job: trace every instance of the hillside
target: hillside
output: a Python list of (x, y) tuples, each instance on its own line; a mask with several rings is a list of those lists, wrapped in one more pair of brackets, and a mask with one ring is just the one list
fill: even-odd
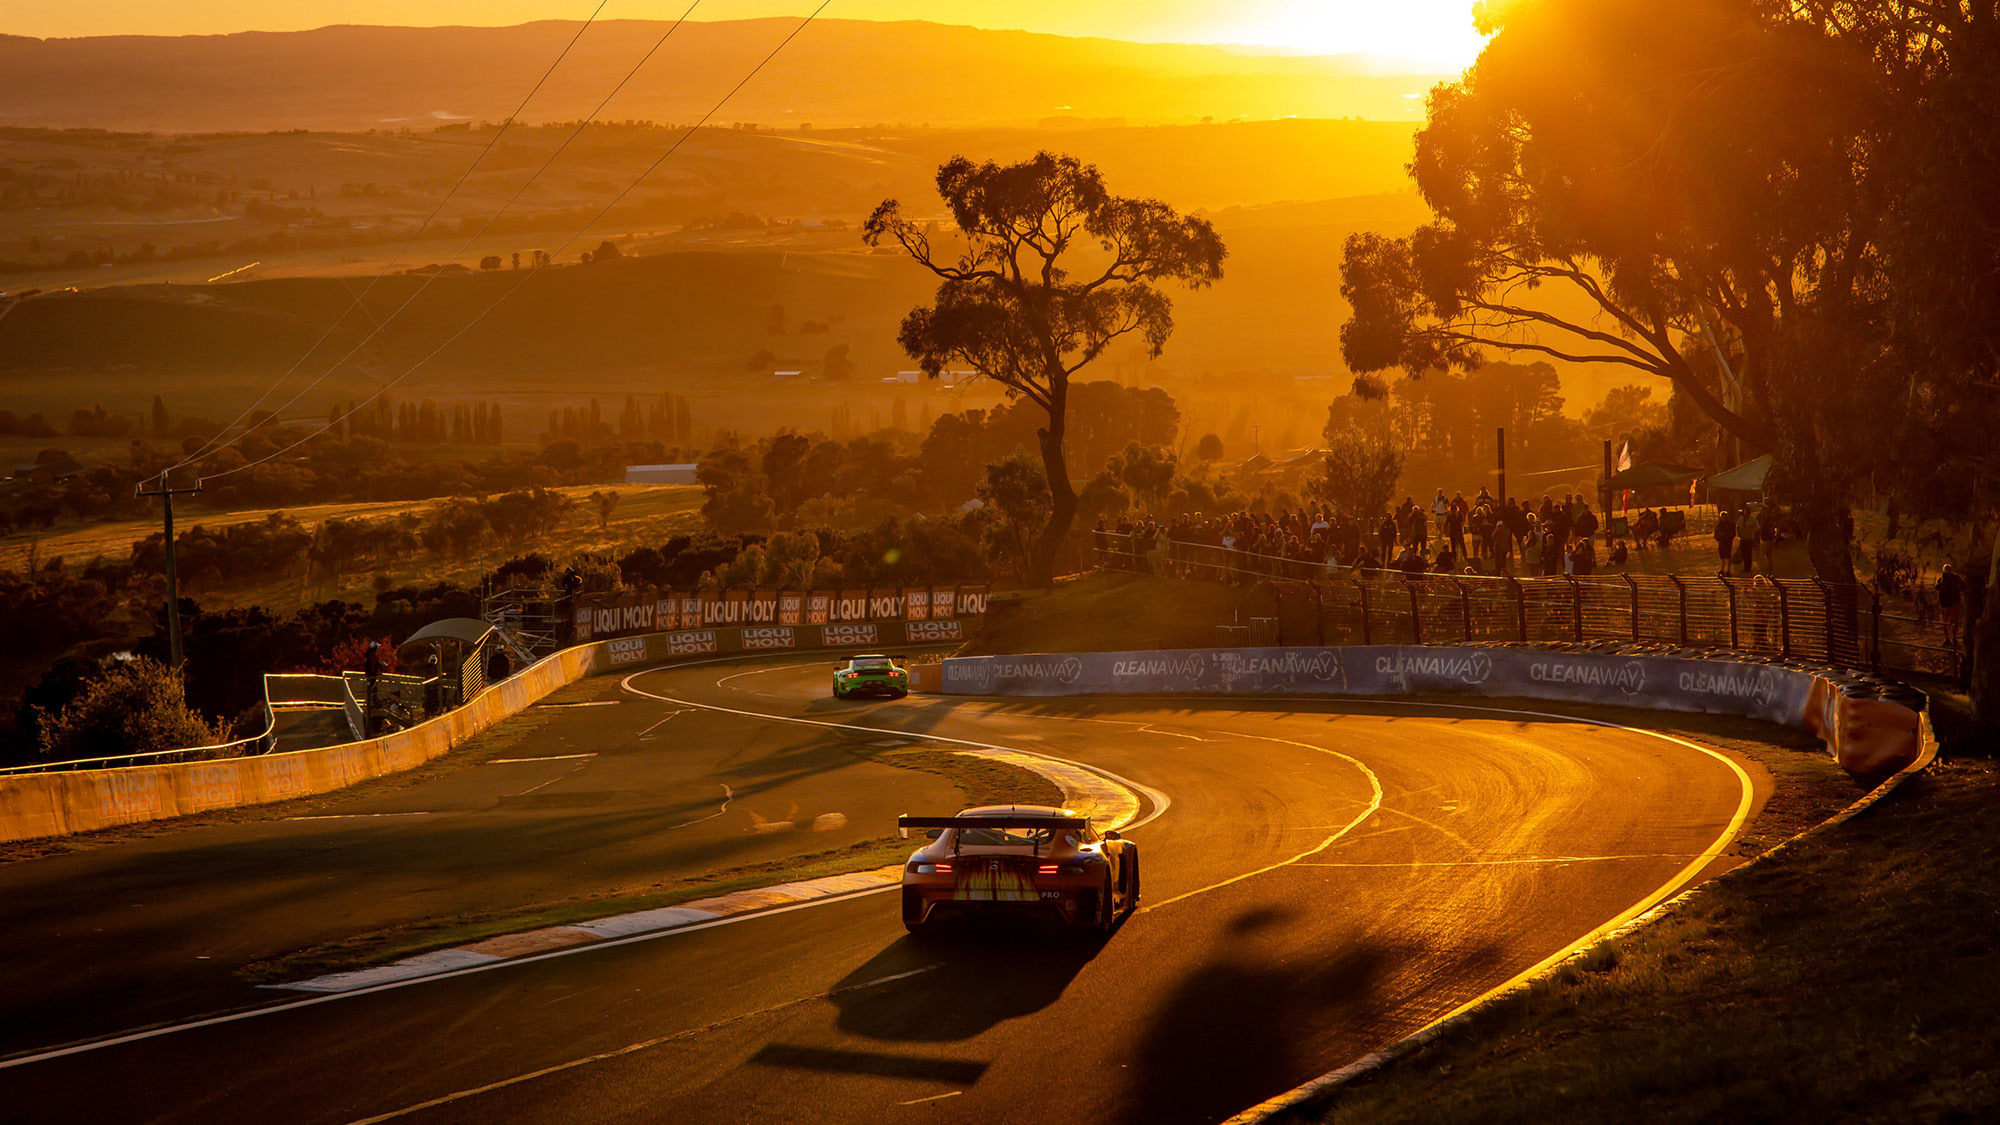
[[(913, 22), (880, 23), (826, 18), (817, 22), (732, 102), (723, 120), (796, 125), (1035, 123), (1051, 117), (1124, 118), (1136, 122), (1355, 116), (1414, 122), (1422, 103), (1404, 96), (1426, 90), (1438, 76), (1382, 76), (1357, 60), (1247, 56), (1211, 47), (1074, 38)], [(182, 132), (311, 128), (359, 130), (505, 118), (576, 31), (574, 22), (546, 21), (505, 28), (407, 28), (339, 26), (301, 32), (169, 37), (0, 38), (0, 123)], [(605, 120), (694, 121), (796, 25), (791, 19), (687, 23), (606, 111)], [(619, 20), (594, 25), (523, 117), (534, 122), (582, 117), (665, 29), (663, 22)]]
[[(848, 345), (858, 381), (871, 384), (910, 365), (894, 341), (901, 315), (931, 295), (935, 280), (899, 256), (868, 253), (851, 230), (810, 235), (758, 232), (698, 245), (687, 235), (638, 240), (622, 261), (551, 268), (523, 282), (527, 271), (465, 272), (434, 279), (400, 273), (382, 277), (306, 369), (316, 373), (354, 348), (377, 321), (388, 327), (297, 409), (311, 416), (407, 371), (497, 300), (494, 310), (430, 360), (398, 390), (399, 396), (532, 393), (556, 397), (618, 389), (686, 388), (688, 378), (736, 383), (786, 367), (818, 375), (829, 347)], [(0, 322), (0, 389), (12, 409), (64, 414), (97, 400), (111, 410), (141, 410), (164, 385), (174, 389), (176, 411), (213, 412), (195, 393), (231, 401), (293, 365), (365, 287), (352, 278), (303, 276), (201, 284), (113, 285), (22, 300)], [(1341, 318), (1336, 269), (1341, 241), (1360, 226), (1414, 226), (1421, 206), (1407, 195), (1220, 211), (1214, 217), (1231, 250), (1226, 282), (1206, 291), (1175, 294), (1177, 333), (1157, 369), (1124, 348), (1107, 357), (1096, 377), (1158, 381), (1170, 375), (1259, 371), (1325, 376), (1327, 384), (1309, 387), (1235, 385), (1233, 412), (1288, 417), (1294, 390), (1314, 418), (1345, 384), (1336, 341)], [(1227, 415), (1203, 418), (1207, 427), (1228, 425)], [(1295, 436), (1310, 441), (1316, 420)], [(805, 419), (824, 425), (817, 405)]]

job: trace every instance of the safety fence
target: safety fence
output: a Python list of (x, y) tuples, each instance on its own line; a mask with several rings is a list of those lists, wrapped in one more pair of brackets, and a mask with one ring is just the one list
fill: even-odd
[(1900, 612), (1877, 589), (1810, 579), (1632, 574), (1529, 576), (1434, 573), (1343, 567), (1333, 562), (1275, 556), (1229, 548), (1100, 532), (1095, 550), (1097, 567), (1235, 584), (1270, 583), (1276, 608), (1226, 631), (1225, 641), (1244, 644), (1448, 644), (1497, 641), (1525, 644), (1566, 643), (1606, 640), (1728, 650), (1773, 657), (1808, 659), (1844, 667), (1958, 676), (1961, 655), (1942, 625)]

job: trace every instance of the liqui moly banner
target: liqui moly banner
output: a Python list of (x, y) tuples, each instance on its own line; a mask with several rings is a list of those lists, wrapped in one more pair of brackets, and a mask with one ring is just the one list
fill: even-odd
[[(616, 595), (583, 595), (576, 600), (574, 615), (577, 642), (660, 631), (705, 630), (784, 626), (805, 627), (838, 624), (901, 624), (978, 617), (986, 611), (986, 587), (883, 587), (822, 591), (733, 590), (700, 592), (639, 592)], [(879, 635), (892, 644), (895, 631), (883, 630)]]
[(902, 592), (895, 588), (872, 588), (870, 592), (867, 619), (873, 621), (894, 621), (904, 619), (904, 598)]
[(869, 590), (864, 589), (842, 589), (836, 596), (829, 619), (833, 623), (868, 621)]
[(1802, 722), (1817, 677), (1798, 670), (1721, 661), (1470, 647), (1359, 646), (1334, 648), (1219, 649), (959, 658), (945, 661), (941, 678), (945, 693), (1048, 696), (1079, 694), (1253, 694), (1378, 696), (1443, 694), (1554, 699), (1660, 709), (1741, 715), (1796, 726)]

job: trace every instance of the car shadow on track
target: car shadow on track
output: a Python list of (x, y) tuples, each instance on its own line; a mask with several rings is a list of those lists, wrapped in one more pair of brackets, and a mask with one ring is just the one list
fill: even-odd
[(912, 975), (877, 987), (856, 987), (832, 997), (839, 1010), (837, 1025), (841, 1030), (879, 1040), (946, 1042), (972, 1038), (1003, 1022), (1037, 1012), (1057, 1000), (1079, 972), (1104, 948), (1105, 937), (1052, 932), (1052, 927), (1024, 921), (979, 921), (941, 927), (938, 931), (898, 940), (842, 979), (841, 987), (858, 986), (907, 973)]
[(1121, 1120), (1130, 1124), (1220, 1120), (1294, 1085), (1310, 1067), (1302, 1062), (1301, 1028), (1331, 1009), (1365, 1025), (1381, 1015), (1381, 989), (1396, 954), (1374, 944), (1351, 944), (1302, 964), (1290, 946), (1301, 936), (1294, 928), (1296, 910), (1261, 908), (1244, 911), (1229, 922), (1214, 955), (1180, 978), (1133, 1042), (1132, 1083)]

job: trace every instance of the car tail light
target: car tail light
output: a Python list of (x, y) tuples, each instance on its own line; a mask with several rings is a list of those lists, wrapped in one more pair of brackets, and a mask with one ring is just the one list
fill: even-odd
[(1055, 864), (1040, 864), (1038, 873), (1046, 875), (1056, 874), (1059, 870), (1059, 866)]
[(932, 863), (919, 863), (910, 864), (910, 869), (917, 874), (931, 874), (935, 873), (944, 874), (952, 873), (953, 867), (950, 862)]

